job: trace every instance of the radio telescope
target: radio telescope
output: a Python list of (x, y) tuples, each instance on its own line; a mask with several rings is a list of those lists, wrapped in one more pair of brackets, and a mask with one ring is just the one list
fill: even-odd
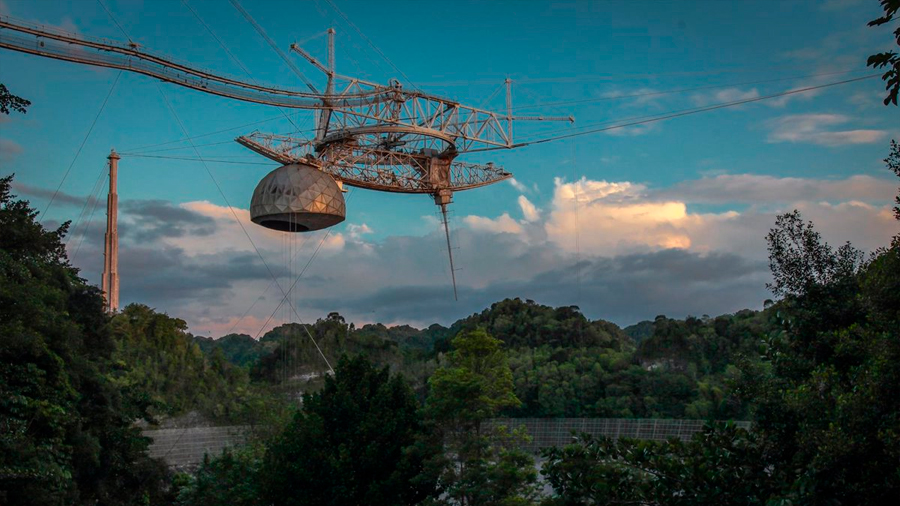
[[(506, 80), (506, 112), (502, 113), (474, 107), (417, 90), (404, 88), (397, 79), (382, 85), (335, 72), (334, 29), (328, 29), (328, 53), (325, 65), (295, 43), (289, 48), (325, 75), (326, 85), (322, 92), (307, 80), (309, 92), (264, 86), (212, 73), (144, 49), (130, 41), (126, 43), (88, 37), (0, 16), (0, 48), (66, 61), (140, 73), (170, 83), (232, 99), (287, 108), (314, 110), (316, 121), (315, 136), (307, 139), (257, 132), (237, 137), (236, 142), (282, 165), (263, 178), (251, 196), (251, 220), (264, 227), (290, 232), (304, 232), (330, 227), (345, 220), (345, 205), (342, 193), (344, 185), (386, 192), (431, 195), (442, 214), (455, 296), (456, 284), (446, 211), (454, 193), (486, 186), (510, 178), (512, 174), (492, 163), (477, 164), (456, 160), (460, 154), (487, 149), (513, 148), (513, 123), (519, 121), (574, 121), (573, 117), (513, 116), (510, 79)], [(241, 12), (278, 52), (277, 47), (241, 7)]]

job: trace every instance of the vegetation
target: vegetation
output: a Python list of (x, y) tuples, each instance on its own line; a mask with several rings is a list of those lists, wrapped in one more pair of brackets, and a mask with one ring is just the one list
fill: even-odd
[[(898, 106), (898, 94), (900, 94), (900, 54), (894, 51), (886, 51), (869, 56), (866, 65), (875, 68), (888, 68), (882, 77), (885, 82), (885, 86), (888, 93), (884, 100), (884, 105), (888, 105), (892, 103)], [(900, 9), (900, 0), (879, 0), (884, 11), (884, 15), (869, 22), (868, 26), (873, 27), (891, 24)], [(900, 45), (900, 25), (892, 32), (896, 39), (898, 47)]]
[(178, 502), (184, 505), (238, 504), (321, 505), (365, 504), (390, 506), (416, 504), (435, 495), (435, 479), (426, 462), (430, 456), (441, 453), (440, 442), (431, 435), (421, 417), (418, 403), (405, 380), (400, 375), (391, 375), (387, 368), (377, 369), (363, 357), (349, 359), (345, 357), (338, 362), (334, 375), (328, 375), (321, 391), (305, 396), (301, 407), (281, 433), (269, 441), (262, 454), (225, 452), (220, 458), (205, 461), (198, 472), (183, 485)]
[(17, 96), (10, 93), (4, 84), (0, 83), (0, 113), (8, 115), (11, 110), (24, 114), (27, 113), (27, 108), (31, 105), (30, 101)]
[(175, 416), (195, 410), (210, 421), (229, 423), (260, 423), (260, 408), (275, 401), (263, 389), (251, 384), (247, 371), (229, 363), (220, 349), (205, 357), (186, 329), (186, 322), (154, 311), (147, 306), (131, 304), (112, 318), (110, 329), (117, 345), (113, 358), (122, 369), (115, 380), (120, 387), (143, 392), (153, 405), (153, 414)]
[[(849, 244), (833, 249), (797, 211), (779, 216), (768, 238), (773, 293), (780, 299), (763, 310), (679, 320), (663, 316), (622, 329), (609, 322), (587, 320), (576, 306), (555, 308), (511, 298), (445, 328), (372, 325), (356, 328), (335, 312), (311, 325), (285, 323), (258, 340), (235, 333), (219, 340), (192, 337), (183, 321), (134, 303), (110, 318), (102, 309), (102, 295), (68, 263), (62, 241), (69, 224), (48, 231), (36, 220), (37, 212), (10, 194), (11, 176), (0, 182), (0, 504), (207, 505), (405, 504), (482, 506), (632, 504), (655, 505), (772, 505), (893, 504), (900, 495), (900, 326), (900, 236), (868, 258)], [(546, 450), (543, 473), (555, 495), (540, 498), (534, 458), (519, 448), (528, 435), (515, 427), (496, 427), (485, 420), (495, 417), (681, 417), (711, 420), (691, 441), (648, 442), (579, 436), (571, 446)], [(263, 425), (271, 431), (242, 448), (206, 458), (195, 473), (172, 475), (161, 462), (150, 459), (139, 426), (195, 411), (211, 422)], [(893, 50), (870, 57), (869, 66), (886, 68), (887, 103), (898, 103), (900, 61)], [(0, 86), (0, 113), (25, 112), (30, 103)], [(869, 25), (892, 23), (900, 6), (896, 0), (880, 0), (886, 14)], [(900, 146), (892, 141), (886, 165), (900, 177)], [(716, 419), (753, 419), (750, 431)], [(900, 221), (900, 194), (894, 212)]]
[(0, 349), (0, 503), (11, 504), (164, 504), (168, 477), (163, 463), (150, 460), (145, 453), (148, 443), (133, 422), (150, 418), (150, 402), (142, 390), (120, 385), (119, 376), (128, 373), (127, 365), (115, 361), (116, 343), (109, 330), (98, 288), (88, 285), (68, 263), (62, 241), (68, 224), (47, 232), (35, 219), (37, 214), (26, 202), (17, 200), (10, 193), (11, 176), (0, 179)]
[(440, 496), (432, 497), (428, 504), (467, 505), (504, 505), (527, 504), (535, 497), (537, 474), (532, 457), (518, 448), (516, 440), (526, 436), (520, 433), (508, 433), (504, 428), (485, 430), (484, 421), (504, 409), (521, 404), (513, 392), (512, 375), (499, 341), (480, 329), (460, 333), (452, 342), (453, 349), (448, 358), (446, 365), (436, 370), (429, 381), (431, 390), (426, 405), (426, 414), (434, 423), (446, 451), (437, 453), (432, 460), (434, 467), (440, 469), (439, 482)]
[[(751, 433), (732, 427), (711, 426), (689, 444), (586, 439), (567, 448), (548, 450), (546, 473), (558, 496), (546, 502), (551, 505), (590, 504), (869, 504), (894, 504), (900, 493), (900, 405), (895, 403), (900, 391), (900, 237), (868, 259), (848, 244), (834, 250), (797, 211), (780, 216), (768, 237), (773, 292), (783, 298), (768, 312), (774, 328), (765, 333), (762, 361), (739, 360), (741, 374), (734, 383), (736, 395), (750, 404), (755, 427)], [(900, 155), (897, 143), (893, 141), (887, 162), (890, 168)]]

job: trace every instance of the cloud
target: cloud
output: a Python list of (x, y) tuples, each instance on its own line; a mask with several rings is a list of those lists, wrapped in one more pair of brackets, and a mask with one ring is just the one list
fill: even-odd
[(625, 107), (645, 107), (649, 105), (657, 106), (660, 98), (665, 93), (653, 88), (643, 87), (627, 90), (615, 90), (603, 93), (600, 98), (615, 100), (628, 100), (623, 102)]
[(685, 202), (671, 201), (654, 201), (646, 198), (646, 187), (628, 182), (591, 181), (584, 178), (570, 184), (557, 177), (551, 213), (545, 227), (548, 238), (562, 248), (570, 250), (576, 246), (596, 254), (615, 254), (650, 248), (688, 248), (691, 242), (683, 227), (690, 218), (687, 214)]
[[(453, 236), (460, 302), (453, 300), (444, 232), (434, 228), (424, 236), (392, 235), (373, 238), (369, 224), (348, 224), (344, 231), (284, 234), (250, 224), (248, 211), (204, 202), (133, 201), (121, 205), (120, 247), (123, 302), (140, 301), (187, 320), (193, 332), (220, 336), (232, 329), (254, 335), (284, 321), (295, 320), (284, 307), (264, 326), (291, 285), (291, 302), (306, 322), (336, 310), (353, 322), (403, 322), (424, 327), (435, 322), (449, 324), (505, 297), (528, 298), (551, 305), (579, 305), (590, 318), (606, 318), (625, 325), (663, 313), (673, 317), (730, 312), (747, 307), (758, 308), (768, 296), (765, 235), (779, 212), (799, 209), (833, 245), (849, 240), (867, 251), (888, 243), (898, 226), (885, 199), (896, 186), (868, 176), (831, 180), (720, 174), (661, 189), (628, 181), (556, 180), (552, 199), (543, 210), (530, 214), (527, 197), (510, 199), (509, 208), (518, 206), (526, 219), (516, 221), (507, 211), (494, 218), (468, 215)], [(102, 222), (90, 228), (82, 249), (73, 262), (90, 281), (98, 282), (102, 261)], [(730, 205), (728, 201), (747, 204), (736, 210), (708, 213), (691, 211), (696, 204)], [(234, 215), (254, 242), (248, 241)]]
[(364, 235), (373, 233), (373, 230), (364, 223), (359, 225), (355, 224), (347, 224), (346, 229), (348, 234), (351, 239), (358, 240)]
[(9, 139), (0, 138), (0, 161), (7, 163), (10, 163), (24, 151), (22, 146), (16, 142)]
[(523, 231), (520, 224), (510, 217), (508, 213), (504, 213), (499, 217), (495, 219), (473, 215), (466, 216), (463, 220), (471, 229), (478, 231), (497, 233), (508, 233), (517, 234)]
[(694, 104), (700, 107), (715, 104), (745, 100), (756, 98), (760, 96), (759, 91), (755, 88), (744, 91), (738, 88), (727, 88), (722, 90), (706, 93), (702, 93), (694, 94), (691, 98)]
[[(84, 206), (86, 202), (91, 206), (97, 205), (98, 201), (97, 199), (73, 195), (61, 191), (57, 192), (44, 188), (36, 187), (14, 181), (12, 183), (12, 189), (21, 196), (31, 198), (36, 198), (46, 200), (54, 198), (54, 204), (77, 206)], [(55, 192), (55, 198), (53, 196)]]
[(370, 293), (343, 298), (323, 298), (307, 302), (323, 311), (340, 307), (347, 315), (373, 311), (388, 321), (416, 322), (420, 327), (436, 321), (450, 323), (453, 319), (480, 311), (492, 303), (507, 297), (517, 297), (551, 305), (577, 305), (592, 317), (610, 319), (623, 326), (659, 314), (674, 316), (705, 313), (718, 314), (735, 311), (750, 306), (758, 308), (768, 295), (764, 287), (768, 274), (765, 262), (752, 262), (732, 254), (703, 255), (679, 250), (665, 250), (656, 252), (580, 260), (558, 258), (535, 269), (502, 279), (494, 280), (478, 288), (461, 285), (459, 302), (453, 300), (446, 286), (399, 284), (379, 288)]
[(620, 127), (621, 128), (614, 128), (603, 131), (605, 134), (618, 137), (631, 137), (645, 135), (653, 132), (659, 130), (659, 123), (647, 123), (649, 124), (644, 124)]
[(514, 178), (510, 178), (506, 181), (508, 181), (510, 185), (518, 191), (522, 193), (527, 193), (530, 191), (529, 188)]
[(672, 187), (656, 191), (655, 195), (659, 198), (680, 198), (692, 203), (713, 204), (748, 204), (783, 203), (801, 201), (844, 201), (848, 200), (871, 201), (887, 201), (893, 198), (894, 190), (892, 180), (863, 175), (854, 176), (839, 180), (828, 180), (805, 178), (781, 177), (752, 174), (723, 174), (680, 183)]
[(829, 128), (849, 122), (851, 118), (836, 114), (801, 114), (784, 116), (766, 122), (771, 131), (768, 137), (768, 142), (804, 142), (831, 147), (849, 144), (860, 144), (877, 142), (886, 136), (888, 132), (881, 130), (862, 129), (846, 130), (830, 130)]
[(523, 195), (520, 195), (518, 199), (518, 203), (521, 209), (524, 219), (528, 222), (532, 222), (537, 221), (540, 217), (540, 210), (531, 202)]
[(131, 225), (122, 227), (121, 235), (134, 234), (134, 240), (142, 242), (151, 242), (164, 238), (171, 238), (188, 236), (207, 237), (215, 233), (217, 228), (215, 220), (198, 212), (160, 200), (129, 200), (121, 202), (119, 206), (126, 224)]

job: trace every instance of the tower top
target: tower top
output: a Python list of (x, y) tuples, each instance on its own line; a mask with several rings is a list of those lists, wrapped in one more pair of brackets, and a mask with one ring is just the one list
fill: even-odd
[(114, 148), (112, 150), (111, 148), (110, 156), (109, 154), (108, 159), (113, 160), (111, 159), (116, 159), (116, 160), (120, 159), (120, 157), (116, 152)]

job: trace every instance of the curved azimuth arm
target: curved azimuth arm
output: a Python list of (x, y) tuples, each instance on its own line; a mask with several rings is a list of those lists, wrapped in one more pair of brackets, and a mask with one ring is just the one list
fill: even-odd
[[(142, 50), (134, 43), (122, 43), (101, 39), (90, 38), (41, 26), (30, 26), (20, 23), (13, 23), (8, 16), (0, 16), (0, 47), (30, 54), (72, 62), (131, 71), (204, 92), (244, 101), (289, 108), (308, 109), (321, 109), (324, 95), (257, 85), (222, 76)], [(370, 90), (358, 95), (346, 93), (339, 97), (328, 98), (333, 107), (349, 107), (391, 98), (381, 91)]]
[(288, 108), (321, 110), (319, 140), (360, 128), (378, 126), (400, 126), (415, 130), (420, 134), (452, 139), (455, 152), (464, 152), (476, 145), (483, 147), (513, 147), (512, 121), (572, 121), (572, 117), (516, 117), (511, 115), (509, 88), (506, 114), (463, 105), (455, 101), (412, 90), (404, 90), (396, 80), (386, 86), (337, 74), (334, 70), (334, 54), (331, 42), (327, 67), (294, 44), (293, 49), (326, 74), (329, 82), (324, 94), (256, 85), (203, 70), (142, 49), (135, 43), (124, 43), (72, 34), (53, 28), (25, 23), (0, 15), (0, 48), (61, 60), (136, 72), (199, 91), (239, 100)]

